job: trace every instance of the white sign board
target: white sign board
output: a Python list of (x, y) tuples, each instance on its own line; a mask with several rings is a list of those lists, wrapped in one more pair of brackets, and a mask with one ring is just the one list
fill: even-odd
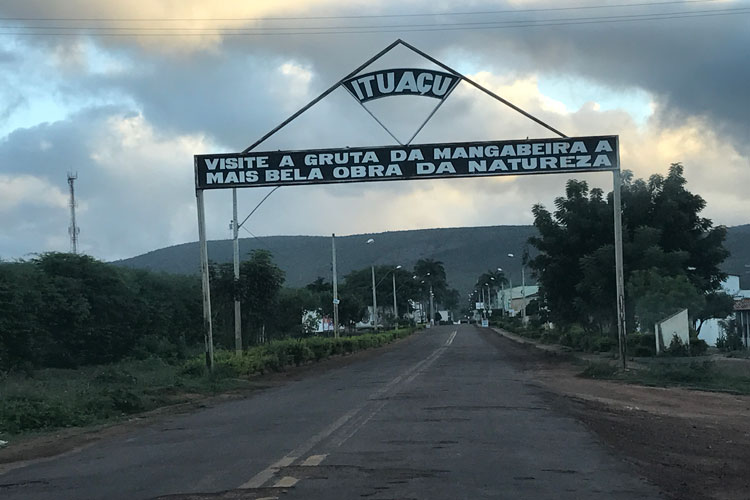
[(655, 324), (656, 342), (656, 349), (657, 355), (661, 350), (669, 348), (673, 338), (676, 336), (685, 346), (689, 346), (689, 328), (688, 309), (683, 310)]

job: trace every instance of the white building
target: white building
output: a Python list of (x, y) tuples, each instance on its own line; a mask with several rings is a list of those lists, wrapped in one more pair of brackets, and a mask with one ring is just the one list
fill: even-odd
[[(713, 318), (705, 321), (702, 326), (699, 334), (699, 338), (704, 340), (709, 346), (715, 346), (718, 338), (723, 332), (718, 322), (724, 318)], [(735, 275), (729, 275), (722, 283), (721, 288), (724, 292), (735, 298), (736, 303), (740, 302), (743, 298), (745, 299), (750, 298), (750, 290), (741, 290), (739, 276)]]
[(538, 297), (539, 286), (535, 285), (526, 285), (505, 289), (498, 290), (496, 297), (495, 304), (499, 304), (500, 308), (503, 312), (512, 316), (516, 316), (534, 299)]

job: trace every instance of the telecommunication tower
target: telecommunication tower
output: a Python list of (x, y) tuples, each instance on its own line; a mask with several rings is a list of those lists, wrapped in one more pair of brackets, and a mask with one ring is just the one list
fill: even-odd
[(69, 227), (70, 243), (71, 251), (73, 254), (77, 254), (78, 237), (80, 230), (76, 223), (76, 218), (75, 209), (76, 207), (74, 183), (77, 178), (77, 173), (68, 172), (67, 176), (70, 194), (70, 200), (69, 204), (70, 208), (70, 216), (71, 222)]

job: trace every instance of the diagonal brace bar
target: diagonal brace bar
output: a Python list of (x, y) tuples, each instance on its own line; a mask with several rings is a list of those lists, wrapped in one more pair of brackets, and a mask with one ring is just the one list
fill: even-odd
[(249, 152), (288, 124), (317, 103), (327, 96), (342, 84), (342, 82), (354, 76), (375, 61), (391, 50), (400, 43), (403, 43), (399, 38), (385, 48), (338, 81), (321, 94), (295, 113), (244, 150), (243, 153)]
[(538, 124), (551, 131), (563, 138), (567, 138), (567, 136), (555, 128), (501, 97), (488, 89), (477, 83), (436, 59), (406, 42), (400, 39), (396, 42), (401, 44), (440, 67), (453, 74), (485, 93)]

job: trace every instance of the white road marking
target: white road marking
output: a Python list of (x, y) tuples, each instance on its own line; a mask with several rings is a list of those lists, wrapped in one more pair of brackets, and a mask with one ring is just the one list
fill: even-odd
[(273, 477), (281, 468), (291, 465), (298, 457), (287, 455), (276, 462), (272, 464), (267, 468), (257, 474), (248, 481), (240, 486), (239, 489), (247, 489), (258, 488)]
[(278, 500), (278, 497), (274, 497), (276, 496), (272, 497), (263, 497), (256, 499), (259, 500)]
[(312, 455), (305, 460), (300, 466), (312, 467), (320, 465), (324, 461), (328, 454), (321, 454), (319, 455)]
[(445, 345), (447, 346), (451, 345), (453, 341), (456, 336), (457, 332), (457, 330), (454, 330), (451, 335), (447, 341)]
[[(421, 373), (439, 357), (445, 349), (445, 346), (440, 346), (426, 358), (410, 367), (390, 381), (384, 386), (370, 394), (366, 401), (345, 414), (333, 423), (274, 463), (254, 476), (246, 482), (239, 486), (239, 489), (252, 489), (261, 487), (278, 473), (280, 469), (289, 466), (303, 456), (319, 443), (330, 436), (360, 413), (373, 400), (377, 400), (401, 383), (408, 383)], [(352, 436), (384, 406), (386, 402), (382, 402), (354, 427), (352, 431), (346, 433), (344, 437), (336, 446), (340, 445)]]
[(275, 483), (273, 487), (276, 488), (289, 488), (294, 486), (299, 480), (299, 479), (289, 476), (285, 476)]
[[(349, 430), (342, 435), (338, 440), (333, 443), (333, 446), (339, 447), (353, 436), (371, 420), (387, 403), (389, 399), (383, 399), (365, 415), (352, 423)], [(401, 383), (392, 391), (397, 392), (398, 388), (402, 387), (408, 384), (421, 374), (425, 372), (434, 361), (436, 361), (445, 350), (445, 346), (441, 346), (425, 359), (420, 362), (412, 368), (406, 377), (400, 376), (398, 378)]]

